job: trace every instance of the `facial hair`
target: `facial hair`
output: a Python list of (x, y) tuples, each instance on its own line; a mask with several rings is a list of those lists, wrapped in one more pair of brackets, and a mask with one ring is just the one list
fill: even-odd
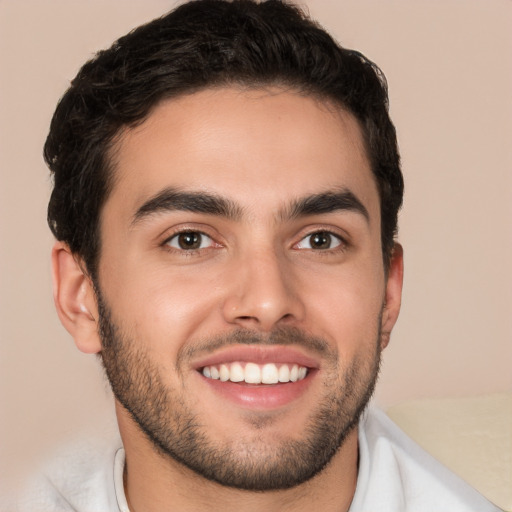
[[(151, 359), (143, 344), (127, 335), (114, 321), (110, 309), (97, 288), (99, 316), (99, 331), (102, 342), (102, 362), (115, 397), (127, 411), (161, 456), (169, 457), (207, 479), (229, 487), (254, 491), (266, 491), (292, 488), (309, 480), (325, 468), (353, 430), (372, 395), (379, 373), (381, 349), (380, 338), (380, 318), (376, 320), (375, 341), (368, 350), (346, 366), (340, 365), (338, 352), (322, 339), (309, 336), (296, 328), (282, 327), (267, 335), (247, 330), (238, 330), (226, 335), (188, 345), (180, 353), (176, 362), (176, 372), (181, 374), (186, 362), (197, 352), (217, 349), (232, 344), (302, 345), (322, 357), (324, 378), (323, 392), (304, 426), (302, 439), (265, 439), (256, 435), (250, 443), (236, 439), (224, 444), (216, 443), (210, 438), (207, 427), (202, 425), (202, 418), (191, 410), (186, 389), (174, 389), (164, 382), (157, 361)], [(269, 422), (279, 421), (278, 415), (264, 417), (260, 415), (249, 425), (257, 432), (265, 428)]]

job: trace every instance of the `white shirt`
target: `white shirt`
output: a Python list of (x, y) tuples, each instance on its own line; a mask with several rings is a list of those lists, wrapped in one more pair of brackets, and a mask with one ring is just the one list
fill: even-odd
[(349, 512), (497, 512), (499, 508), (493, 505), (470, 486), (427, 453), (398, 428), (381, 410), (370, 409), (361, 420), (359, 427), (359, 467), (356, 491)]
[[(359, 465), (357, 487), (349, 512), (499, 512), (499, 510), (476, 491), (430, 456), (408, 437), (381, 411), (371, 408), (364, 415), (359, 424)], [(123, 477), (125, 457), (121, 441), (118, 435), (113, 439), (103, 439), (96, 443), (84, 442), (66, 455), (58, 457), (54, 460), (45, 475), (32, 485), (19, 502), (18, 509), (22, 512), (129, 512), (124, 492)]]

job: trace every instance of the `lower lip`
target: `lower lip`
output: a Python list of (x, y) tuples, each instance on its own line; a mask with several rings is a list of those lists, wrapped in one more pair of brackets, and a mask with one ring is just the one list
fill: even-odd
[(223, 382), (219, 380), (207, 378), (198, 373), (198, 375), (203, 381), (207, 385), (215, 392), (239, 406), (249, 409), (258, 410), (265, 410), (274, 409), (285, 406), (303, 396), (310, 385), (314, 377), (314, 371), (310, 371), (305, 378), (297, 382), (281, 383), (270, 385), (255, 385), (243, 383), (234, 383), (229, 381)]

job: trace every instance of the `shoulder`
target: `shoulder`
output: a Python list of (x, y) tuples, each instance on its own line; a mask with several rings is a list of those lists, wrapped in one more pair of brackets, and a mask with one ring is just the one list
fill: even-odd
[(402, 431), (380, 410), (371, 407), (362, 418), (359, 427), (359, 468), (357, 489), (350, 512), (355, 512), (373, 510), (399, 512), (432, 512), (438, 510), (450, 510), (450, 512), (498, 512), (499, 510), (470, 486), (422, 449)]
[[(17, 509), (21, 512), (63, 512), (67, 511), (86, 512), (119, 511), (118, 501), (116, 495), (116, 460), (123, 459), (124, 453), (119, 435), (114, 433), (110, 432), (106, 435), (101, 437), (88, 437), (72, 443), (61, 449), (47, 462), (40, 469), (37, 474), (30, 478), (17, 500)], [(122, 467), (120, 472), (122, 477)]]

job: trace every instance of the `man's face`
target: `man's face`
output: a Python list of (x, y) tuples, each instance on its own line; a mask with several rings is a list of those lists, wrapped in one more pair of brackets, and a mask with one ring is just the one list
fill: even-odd
[(307, 480), (324, 467), (353, 428), (372, 391), (377, 374), (383, 339), (381, 332), (389, 332), (397, 316), (388, 306), (397, 298), (390, 297), (381, 252), (379, 200), (358, 125), (351, 114), (315, 99), (283, 91), (225, 89), (205, 91), (160, 103), (142, 125), (124, 132), (114, 151), (115, 185), (102, 213), (101, 237), (102, 243), (98, 282), (104, 364), (120, 407), (119, 426), (134, 425), (145, 432), (159, 453), (169, 455), (202, 475), (226, 485), (250, 489), (287, 488)]

